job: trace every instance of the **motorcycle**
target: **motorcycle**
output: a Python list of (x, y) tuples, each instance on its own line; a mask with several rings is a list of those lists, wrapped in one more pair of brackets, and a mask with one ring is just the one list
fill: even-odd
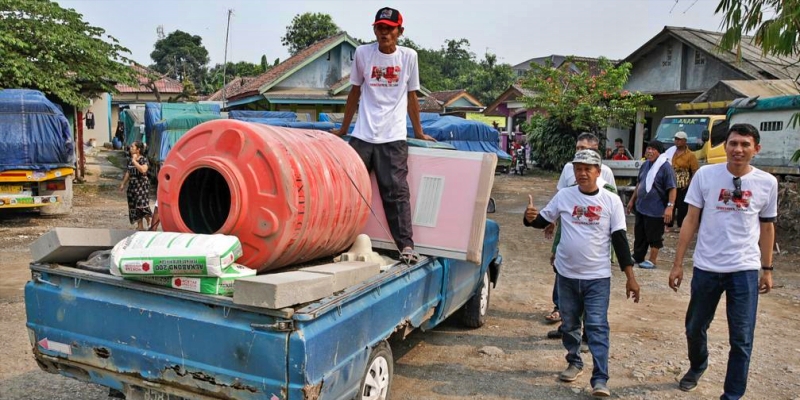
[(512, 169), (515, 174), (524, 175), (525, 171), (527, 168), (527, 163), (525, 157), (525, 148), (518, 148), (513, 151), (512, 157)]

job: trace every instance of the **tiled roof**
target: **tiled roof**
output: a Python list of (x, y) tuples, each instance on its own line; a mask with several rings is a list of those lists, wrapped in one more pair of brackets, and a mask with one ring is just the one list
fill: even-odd
[(121, 93), (151, 93), (151, 90), (145, 86), (149, 82), (148, 75), (160, 78), (154, 83), (160, 93), (181, 93), (183, 90), (183, 85), (176, 80), (163, 75), (138, 64), (133, 64), (130, 66), (137, 74), (139, 83), (138, 87), (121, 84), (115, 85), (115, 88)]
[(335, 93), (335, 92), (348, 84), (350, 79), (350, 74), (348, 74), (341, 79), (333, 84), (329, 87), (330, 91)]
[(433, 97), (437, 100), (443, 103), (446, 103), (453, 99), (459, 95), (466, 92), (463, 88), (458, 90), (441, 91), (435, 92), (431, 92), (429, 97)]
[(423, 102), (420, 107), (420, 111), (425, 112), (430, 112), (439, 113), (443, 111), (442, 102), (433, 97), (433, 92), (431, 96), (427, 96)]
[(319, 41), (302, 50), (295, 55), (285, 60), (278, 65), (266, 72), (256, 77), (233, 93), (228, 94), (228, 99), (233, 99), (246, 97), (259, 94), (259, 88), (266, 84), (274, 82), (285, 74), (306, 61), (327, 47), (347, 37), (345, 31), (338, 34)]
[[(245, 85), (256, 77), (236, 77), (225, 85), (225, 95), (226, 99), (230, 98), (232, 93), (234, 93), (241, 87)], [(223, 101), (222, 89), (220, 89), (208, 97), (208, 101)]]
[(762, 49), (754, 44), (752, 36), (743, 36), (741, 42), (741, 63), (739, 60), (735, 49), (731, 51), (720, 51), (718, 45), (722, 37), (723, 33), (690, 28), (665, 26), (661, 32), (626, 58), (624, 61), (632, 62), (649, 52), (664, 40), (664, 35), (669, 35), (687, 44), (704, 52), (709, 56), (719, 60), (735, 70), (752, 79), (788, 79), (795, 80), (800, 74), (800, 65), (793, 59), (769, 55), (763, 55)]

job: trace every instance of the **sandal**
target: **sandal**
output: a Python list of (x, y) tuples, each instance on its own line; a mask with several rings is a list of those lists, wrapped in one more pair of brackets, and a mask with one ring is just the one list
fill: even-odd
[(407, 247), (403, 249), (400, 255), (400, 260), (410, 265), (413, 265), (419, 262), (420, 256), (412, 247)]
[(560, 313), (558, 309), (559, 308), (554, 308), (552, 312), (544, 318), (549, 322), (553, 323), (562, 321), (561, 320)]

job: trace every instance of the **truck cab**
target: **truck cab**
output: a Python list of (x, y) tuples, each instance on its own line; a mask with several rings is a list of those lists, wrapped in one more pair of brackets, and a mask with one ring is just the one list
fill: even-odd
[(681, 115), (665, 116), (658, 126), (655, 139), (664, 144), (665, 148), (673, 147), (675, 133), (682, 131), (686, 133), (688, 137), (687, 143), (689, 147), (695, 154), (699, 162), (711, 164), (725, 162), (726, 158), (724, 146), (729, 125), (725, 115), (707, 114), (703, 115)]

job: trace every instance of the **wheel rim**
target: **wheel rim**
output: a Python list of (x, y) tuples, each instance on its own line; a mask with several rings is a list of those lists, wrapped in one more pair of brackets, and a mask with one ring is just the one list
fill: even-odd
[(480, 306), (480, 314), (485, 315), (487, 311), (488, 307), (489, 297), (489, 284), (490, 284), (489, 280), (488, 273), (484, 273), (481, 291)]
[(362, 399), (367, 400), (385, 400), (388, 393), (390, 374), (389, 376), (389, 368), (387, 360), (383, 356), (379, 356), (374, 359), (367, 372), (362, 390)]

